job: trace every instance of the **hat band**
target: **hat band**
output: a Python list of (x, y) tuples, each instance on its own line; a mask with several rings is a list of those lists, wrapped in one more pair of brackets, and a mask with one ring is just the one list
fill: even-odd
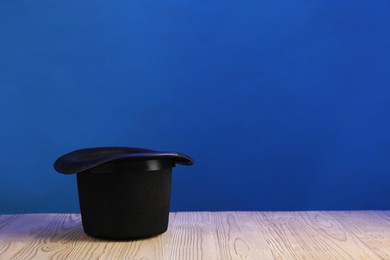
[(143, 160), (137, 159), (138, 160), (130, 159), (122, 159), (110, 161), (84, 171), (78, 172), (80, 173), (89, 172), (87, 173), (100, 174), (115, 173), (124, 172), (129, 173), (133, 172), (148, 171), (156, 171), (166, 169), (171, 169), (175, 167), (175, 163), (173, 159), (169, 158), (162, 159), (141, 159)]

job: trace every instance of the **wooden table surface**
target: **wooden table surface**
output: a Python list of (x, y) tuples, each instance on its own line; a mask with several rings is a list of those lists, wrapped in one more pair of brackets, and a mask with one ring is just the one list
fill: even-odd
[(310, 211), (306, 212), (187, 212), (171, 213), (168, 231), (161, 235), (149, 239), (126, 242), (117, 242), (98, 240), (87, 236), (83, 231), (79, 214), (42, 214), (0, 215), (0, 259), (137, 259), (212, 259), (375, 259), (390, 259), (390, 211)]

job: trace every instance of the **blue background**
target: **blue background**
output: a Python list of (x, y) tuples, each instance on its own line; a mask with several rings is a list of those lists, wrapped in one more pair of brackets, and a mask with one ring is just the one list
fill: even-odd
[(58, 156), (79, 148), (102, 146), (128, 146), (185, 152), (197, 160), (193, 167), (177, 166), (174, 170), (171, 210), (301, 210), (332, 209), (390, 209), (390, 101), (390, 2), (382, 0), (366, 1), (326, 0), (277, 1), (273, 0), (223, 1), (90, 1), (0, 1), (0, 140), (1, 146), (0, 169), (0, 213), (37, 212), (79, 212), (75, 176), (60, 175), (53, 170), (52, 164)]

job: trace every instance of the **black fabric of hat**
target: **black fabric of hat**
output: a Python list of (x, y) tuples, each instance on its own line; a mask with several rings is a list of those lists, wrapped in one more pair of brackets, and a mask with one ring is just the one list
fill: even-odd
[(141, 148), (121, 147), (99, 147), (97, 148), (87, 148), (74, 151), (66, 154), (57, 159), (54, 164), (54, 168), (59, 172), (65, 174), (69, 174), (81, 172), (111, 161), (127, 159), (125, 160), (140, 160), (144, 159), (148, 160), (155, 159), (173, 159), (175, 163), (186, 165), (193, 165), (193, 159), (184, 154), (172, 152), (164, 152)]

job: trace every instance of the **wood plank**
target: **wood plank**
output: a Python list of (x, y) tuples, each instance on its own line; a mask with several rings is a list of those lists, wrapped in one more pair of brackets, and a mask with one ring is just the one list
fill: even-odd
[(168, 231), (162, 235), (145, 240), (118, 242), (100, 240), (89, 237), (82, 231), (80, 214), (44, 214), (0, 215), (0, 259), (341, 259), (390, 259), (390, 211), (309, 211), (307, 212), (187, 212), (171, 213)]

